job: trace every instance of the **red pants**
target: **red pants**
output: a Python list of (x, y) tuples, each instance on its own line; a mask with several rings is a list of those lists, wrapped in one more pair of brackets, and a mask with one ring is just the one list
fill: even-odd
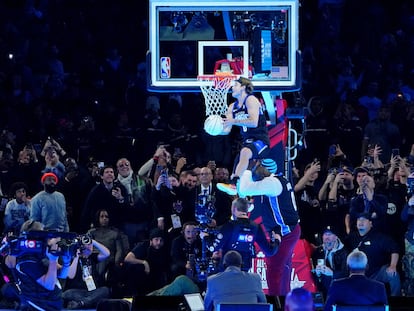
[(279, 247), (278, 251), (275, 255), (270, 257), (266, 257), (266, 264), (267, 268), (266, 275), (268, 286), (268, 294), (272, 296), (285, 296), (290, 290), (290, 282), (292, 266), (292, 257), (294, 249), (296, 244), (299, 240), (301, 234), (301, 230), (298, 223), (292, 232), (282, 237)]

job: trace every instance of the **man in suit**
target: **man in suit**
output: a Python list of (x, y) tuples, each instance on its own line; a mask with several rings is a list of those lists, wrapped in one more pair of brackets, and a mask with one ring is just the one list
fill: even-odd
[(227, 252), (224, 258), (225, 271), (208, 277), (207, 282), (207, 289), (204, 302), (205, 308), (206, 311), (211, 311), (216, 308), (217, 304), (224, 303), (267, 303), (266, 297), (262, 289), (260, 276), (258, 274), (245, 272), (241, 271), (242, 257), (237, 251), (232, 250)]
[(327, 311), (332, 311), (332, 305), (338, 304), (339, 305), (375, 305), (388, 304), (386, 292), (384, 284), (378, 281), (369, 278), (365, 276), (365, 271), (367, 266), (368, 260), (365, 253), (356, 249), (347, 256), (347, 264), (350, 271), (349, 277), (341, 279), (334, 280), (328, 292), (328, 296), (324, 310)]

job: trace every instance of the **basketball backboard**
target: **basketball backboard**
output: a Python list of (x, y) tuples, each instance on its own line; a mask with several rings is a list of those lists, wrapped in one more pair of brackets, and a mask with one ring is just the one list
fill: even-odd
[(147, 55), (148, 67), (148, 89), (152, 91), (200, 91), (200, 82), (196, 77), (200, 75), (213, 74), (217, 71), (230, 71), (234, 74), (251, 78), (257, 91), (287, 91), (300, 89), (300, 76), (298, 44), (298, 0), (210, 0), (150, 0), (149, 50)]

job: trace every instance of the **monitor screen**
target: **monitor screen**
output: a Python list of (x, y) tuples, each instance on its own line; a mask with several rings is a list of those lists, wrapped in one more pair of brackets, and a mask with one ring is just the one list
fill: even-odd
[(196, 293), (192, 294), (186, 294), (184, 295), (185, 299), (186, 302), (191, 311), (204, 311), (204, 301), (201, 295), (202, 294)]

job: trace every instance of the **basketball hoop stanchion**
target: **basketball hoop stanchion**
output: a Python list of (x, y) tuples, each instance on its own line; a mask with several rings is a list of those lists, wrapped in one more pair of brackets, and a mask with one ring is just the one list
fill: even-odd
[(200, 88), (202, 92), (205, 99), (206, 111), (206, 116), (217, 115), (222, 115), (226, 114), (227, 110), (227, 95), (229, 90), (232, 86), (233, 81), (238, 77), (234, 75), (225, 74), (227, 75), (220, 74), (222, 75), (201, 75), (196, 78), (200, 81)]

